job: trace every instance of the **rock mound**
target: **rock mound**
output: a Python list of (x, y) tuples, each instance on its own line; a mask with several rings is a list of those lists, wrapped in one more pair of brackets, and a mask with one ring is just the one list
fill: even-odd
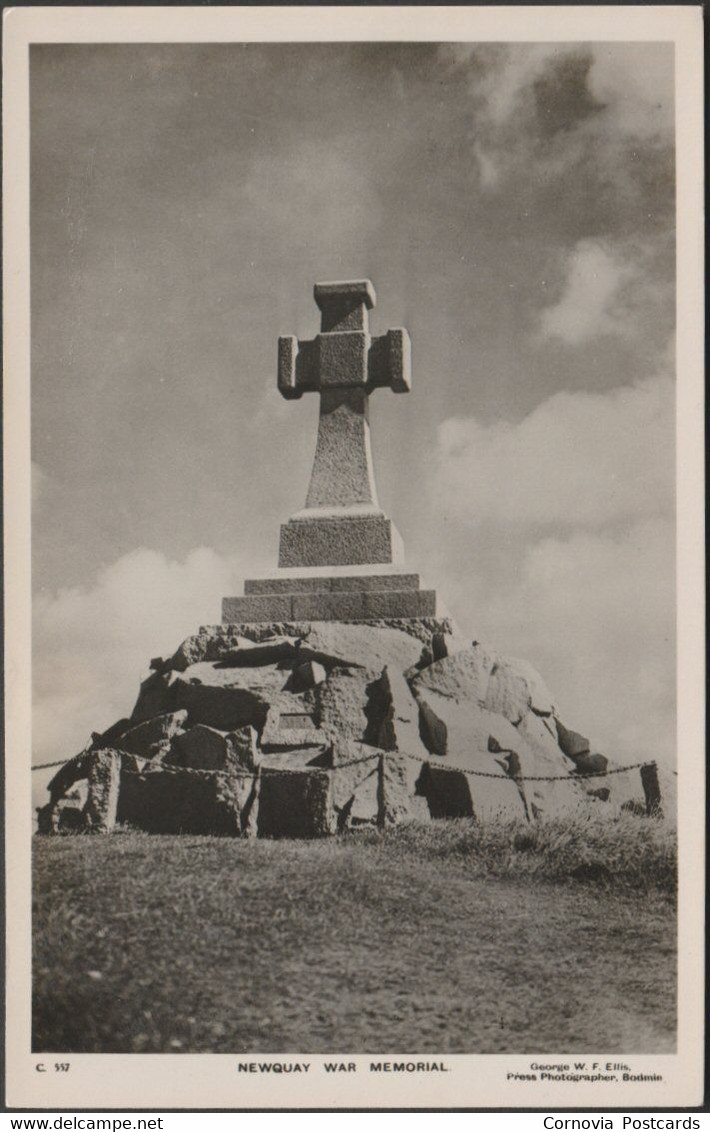
[(648, 769), (607, 776), (612, 763), (563, 722), (541, 676), (525, 661), (501, 657), (477, 643), (466, 644), (447, 619), (421, 618), (370, 622), (303, 622), (205, 627), (182, 643), (170, 659), (154, 658), (131, 715), (91, 739), (85, 750), (67, 762), (50, 782), (50, 801), (39, 813), (40, 832), (83, 829), (108, 832), (119, 821), (150, 831), (255, 836), (320, 836), (353, 826), (466, 815), (479, 819), (551, 816), (591, 805), (657, 811), (672, 804), (668, 782)]

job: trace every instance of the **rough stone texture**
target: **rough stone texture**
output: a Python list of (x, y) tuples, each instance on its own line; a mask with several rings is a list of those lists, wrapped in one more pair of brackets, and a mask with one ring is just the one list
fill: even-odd
[(403, 675), (394, 667), (385, 667), (380, 677), (368, 687), (369, 694), (365, 712), (368, 718), (368, 726), (365, 732), (365, 741), (386, 751), (405, 751), (424, 760), (428, 759), (428, 753), (420, 734), (420, 711)]
[[(290, 399), (312, 390), (321, 394), (317, 445), (307, 499), (307, 509), (336, 508), (343, 510), (363, 504), (376, 505), (377, 500), (370, 445), (368, 405), (370, 391), (375, 386), (389, 385), (395, 392), (406, 392), (411, 385), (409, 341), (406, 332), (400, 329), (372, 342), (368, 330), (367, 308), (374, 304), (374, 291), (368, 281), (354, 289), (351, 283), (317, 285), (315, 293), (322, 316), (321, 333), (313, 340), (298, 342), (290, 336), (279, 339), (278, 386), (283, 396)], [(388, 561), (392, 559), (360, 557), (351, 561)]]
[(309, 746), (291, 747), (286, 749), (265, 751), (260, 754), (260, 764), (261, 768), (281, 769), (303, 769), (311, 767), (324, 768), (330, 766), (331, 756), (329, 747), (316, 748)]
[(88, 793), (84, 813), (86, 827), (89, 831), (99, 833), (110, 833), (116, 824), (116, 820), (121, 770), (121, 757), (119, 751), (105, 749), (91, 752), (88, 776)]
[(317, 707), (320, 727), (330, 742), (346, 740), (363, 741), (369, 723), (366, 711), (368, 700), (368, 688), (374, 677), (364, 670), (356, 669), (351, 671), (343, 670), (334, 670), (326, 683), (319, 685), (317, 689)]
[[(124, 774), (121, 779), (118, 820), (148, 832), (170, 834), (186, 833), (208, 835), (237, 836), (241, 831), (239, 790), (241, 785), (242, 797), (246, 791), (240, 780), (226, 774), (173, 767), (149, 769), (140, 774)], [(251, 792), (251, 779), (247, 786)]]
[(288, 684), (289, 690), (299, 692), (316, 686), (324, 681), (327, 677), (326, 669), (322, 665), (315, 661), (310, 660), (298, 665), (293, 669)]
[(202, 722), (219, 730), (232, 731), (247, 726), (252, 726), (259, 730), (263, 727), (268, 709), (268, 702), (258, 694), (243, 688), (218, 685), (192, 684), (178, 678), (174, 684), (174, 703), (176, 708), (187, 708), (190, 727)]
[(260, 756), (257, 747), (258, 735), (254, 728), (248, 726), (227, 734), (232, 746), (238, 769), (254, 770), (259, 761)]
[(131, 725), (135, 726), (158, 715), (174, 710), (174, 706), (171, 702), (171, 672), (155, 672), (141, 683), (138, 698), (130, 718)]
[(59, 799), (55, 804), (49, 803), (37, 809), (37, 831), (41, 834), (52, 834), (81, 832), (86, 828), (86, 822), (84, 810), (86, 799), (86, 791), (81, 794), (75, 790), (71, 795)]
[(345, 565), (368, 563), (400, 563), (403, 559), (403, 550), (400, 536), (393, 524), (381, 511), (368, 512), (364, 509), (360, 512), (342, 510), (339, 514), (334, 510), (331, 514), (320, 514), (316, 510), (309, 516), (294, 517), (280, 527), (279, 567)]
[[(484, 705), (486, 698), (490, 673), (496, 662), (496, 657), (478, 644), (454, 653), (436, 661), (414, 678), (412, 685), (415, 693), (428, 689), (455, 701)], [(439, 649), (444, 647), (444, 641), (436, 641)]]
[(251, 693), (266, 702), (280, 695), (288, 681), (292, 664), (298, 663), (298, 652), (294, 646), (288, 659), (278, 660), (278, 652), (272, 657), (254, 655), (262, 650), (258, 647), (250, 653), (225, 656), (221, 661), (199, 662), (186, 668), (183, 673), (175, 675), (174, 680), (184, 685), (240, 689)]
[(365, 336), (356, 333), (322, 338), (319, 343), (322, 362), (328, 366), (329, 347), (335, 342), (340, 347), (343, 365), (349, 367), (351, 380), (359, 369), (361, 388), (325, 388), (321, 391), (319, 421), (316, 450), (306, 502), (307, 509), (377, 505), (377, 498), (372, 461), (369, 423), (367, 411), (368, 393), (364, 387), (366, 357), (364, 352)]
[(352, 825), (375, 824), (377, 817), (377, 758), (381, 752), (361, 742), (339, 738), (334, 743), (332, 749), (333, 771), (332, 776), (333, 801), (338, 815), (340, 828), (345, 829)]
[(592, 773), (598, 773), (606, 771), (610, 762), (602, 753), (586, 753), (575, 757), (571, 760), (575, 763), (575, 770), (581, 774)]
[[(237, 623), (201, 627), (198, 633), (186, 639), (167, 662), (163, 681), (168, 681), (170, 671), (183, 672), (192, 665), (204, 661), (219, 661), (257, 646), (266, 648), (279, 647), (294, 651), (302, 641), (309, 647), (308, 653), (303, 653), (301, 659), (315, 659), (325, 664), (324, 654), (330, 654), (333, 661), (346, 658), (341, 643), (345, 639), (349, 653), (358, 646), (362, 651), (367, 644), (374, 651), (356, 662), (368, 667), (371, 663), (382, 666), (389, 661), (400, 663), (399, 657), (403, 655), (402, 669), (415, 665), (420, 660), (424, 646), (430, 647), (433, 634), (441, 634), (454, 640), (456, 629), (449, 618), (427, 618), (405, 619), (376, 619), (365, 625), (358, 623), (299, 622)], [(413, 642), (420, 641), (419, 649)], [(240, 659), (237, 663), (249, 663)]]
[(398, 621), (392, 626), (385, 624), (339, 624), (324, 622), (310, 624), (303, 638), (303, 647), (316, 657), (332, 658), (332, 661), (379, 672), (386, 666), (403, 671), (415, 665), (421, 658), (423, 646), (431, 641), (431, 633), (426, 630), (426, 622), (411, 621), (408, 626), (424, 626), (421, 636), (402, 630)]
[(188, 712), (184, 709), (179, 711), (156, 716), (134, 727), (121, 736), (119, 745), (121, 750), (147, 758), (151, 758), (176, 736), (183, 732)]
[(579, 733), (567, 728), (560, 720), (555, 717), (555, 725), (557, 733), (559, 745), (565, 755), (576, 762), (579, 756), (588, 754), (591, 749), (589, 740)]
[(428, 805), (431, 817), (435, 819), (473, 817), (474, 811), (470, 787), (470, 779), (463, 772), (447, 767), (433, 766), (429, 764), (423, 768), (420, 785)]
[[(268, 711), (260, 739), (260, 747), (265, 752), (273, 752), (302, 747), (319, 748), (327, 745), (329, 736), (325, 728), (317, 727), (312, 711), (304, 711), (297, 714), (293, 709), (296, 705), (284, 705), (283, 699), (280, 704), (272, 705)], [(289, 710), (284, 711), (284, 706)]]
[(213, 770), (236, 771), (238, 762), (231, 733), (222, 731), (200, 724), (188, 731), (176, 736), (172, 743), (169, 754), (163, 760), (164, 765), (171, 765), (203, 770)]
[(222, 604), (222, 619), (225, 624), (229, 624), (240, 621), (256, 622), (260, 621), (271, 622), (277, 620), (289, 620), (293, 617), (292, 595), (286, 594), (272, 594), (268, 595), (259, 595), (224, 597)]
[(405, 757), (390, 753), (385, 756), (382, 789), (378, 797), (378, 818), (385, 826), (412, 821), (428, 821), (430, 817), (429, 808), (425, 798), (415, 793), (416, 783), (420, 775), (423, 763), (417, 764)]
[[(364, 743), (348, 740), (339, 740), (333, 747), (333, 799), (338, 818), (338, 828), (342, 831), (353, 826), (374, 825), (380, 820), (387, 824), (405, 821), (429, 821), (429, 811), (425, 799), (414, 792), (423, 764), (391, 751), (385, 751)], [(383, 790), (380, 797), (378, 785), (378, 760), (381, 755), (384, 759)]]
[[(118, 808), (143, 829), (257, 834), (263, 772), (332, 773), (332, 812), (328, 821), (343, 829), (365, 823), (411, 820), (434, 812), (469, 813), (482, 820), (497, 814), (534, 817), (571, 812), (583, 804), (641, 812), (674, 809), (673, 786), (646, 773), (645, 789), (639, 771), (588, 779), (583, 774), (607, 769), (608, 760), (556, 718), (552, 701), (539, 675), (523, 662), (502, 658), (474, 642), (454, 651), (462, 639), (449, 619), (429, 618), (378, 618), (366, 622), (295, 619), (205, 627), (188, 639), (143, 682), (129, 726), (122, 720), (107, 731), (116, 737), (107, 752), (93, 744), (63, 766), (50, 784), (51, 803), (38, 814), (42, 829), (56, 833), (61, 824), (89, 820), (68, 793), (78, 781), (95, 777), (93, 826), (109, 828), (117, 760), (122, 769)], [(290, 819), (304, 830), (302, 788), (280, 784), (272, 796), (268, 784), (261, 829), (271, 828), (293, 794), (302, 817)], [(325, 592), (328, 599), (398, 597), (399, 590), (359, 590), (344, 588)], [(358, 568), (342, 567), (339, 577), (348, 581), (358, 577)], [(437, 795), (432, 784), (442, 770), (449, 773)], [(151, 808), (175, 810), (175, 815), (149, 816)], [(377, 774), (379, 754), (384, 756), (384, 778)], [(421, 768), (431, 762), (435, 778)], [(421, 792), (429, 781), (428, 802)], [(304, 601), (320, 596), (306, 591)]]
[(522, 745), (519, 734), (511, 723), (503, 717), (479, 707), (477, 703), (462, 702), (419, 685), (414, 689), (421, 711), (422, 737), (428, 751), (443, 757), (465, 756), (471, 750), (488, 752), (493, 738), (499, 750), (519, 752)]
[[(569, 780), (546, 782), (526, 782), (525, 791), (533, 816), (565, 814), (577, 811), (585, 799), (585, 790), (582, 782), (575, 781), (573, 776), (574, 764), (564, 756), (543, 720), (531, 709), (524, 717), (516, 729), (525, 743), (526, 750), (520, 750), (524, 757), (522, 774), (526, 776), (546, 776), (565, 779), (569, 775)], [(600, 779), (593, 780), (595, 786), (608, 784)]]
[(285, 577), (274, 577), (246, 580), (244, 584), (245, 595), (258, 594), (287, 594), (308, 593), (384, 591), (389, 590), (418, 590), (420, 586), (420, 579), (418, 574), (393, 571), (386, 573), (379, 572), (337, 575), (320, 573), (308, 576), (302, 576), (291, 574)]
[[(658, 765), (656, 769), (657, 782), (660, 793), (660, 806), (656, 816), (661, 816), (671, 824), (677, 824), (677, 809), (678, 801), (677, 796), (678, 778), (676, 773), (669, 768)], [(648, 810), (649, 797), (648, 793), (645, 789), (647, 808)]]
[[(475, 769), (464, 765), (462, 760), (457, 760), (456, 765), (449, 765), (449, 759), (445, 767), (431, 761), (423, 771), (420, 786), (427, 799), (432, 817), (449, 817), (472, 816), (479, 821), (488, 821), (500, 818), (507, 820), (528, 817), (520, 788), (512, 777), (487, 778), (466, 774), (464, 770)], [(492, 759), (486, 769), (489, 774), (504, 775), (504, 769)]]
[(130, 729), (131, 725), (131, 721), (127, 718), (122, 718), (115, 723), (105, 731), (101, 733), (93, 732), (92, 734), (91, 749), (110, 748), (116, 746), (116, 741)]
[(323, 836), (336, 832), (336, 815), (333, 807), (330, 777), (327, 771), (317, 769), (291, 770), (281, 770), (263, 767), (261, 773), (261, 783), (257, 828), (259, 837), (279, 837), (310, 838)]
[(516, 725), (530, 709), (541, 715), (551, 715), (554, 711), (554, 705), (541, 677), (527, 662), (515, 659), (497, 660), (490, 673), (484, 705), (488, 710), (502, 714)]
[(91, 763), (91, 753), (88, 749), (67, 760), (67, 761), (50, 780), (47, 787), (50, 797), (50, 804), (56, 803), (61, 797), (65, 796), (78, 781), (87, 778)]

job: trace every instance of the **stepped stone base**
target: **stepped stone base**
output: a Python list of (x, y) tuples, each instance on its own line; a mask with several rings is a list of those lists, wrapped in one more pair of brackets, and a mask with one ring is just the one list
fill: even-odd
[(362, 564), (397, 563), (403, 561), (403, 546), (401, 538), (392, 521), (375, 507), (329, 510), (323, 509), (306, 510), (294, 516), (281, 526), (279, 556), (279, 567), (358, 565)]
[(373, 590), (346, 592), (272, 593), (252, 594), (223, 598), (222, 621), (226, 624), (245, 622), (323, 621), (339, 620), (350, 621), (368, 621), (393, 618), (406, 619), (439, 616), (436, 591), (430, 590)]
[(420, 575), (393, 571), (387, 573), (329, 574), (309, 572), (298, 575), (289, 573), (285, 575), (246, 580), (244, 585), (245, 595), (323, 593), (327, 592), (395, 591), (418, 590), (420, 585)]

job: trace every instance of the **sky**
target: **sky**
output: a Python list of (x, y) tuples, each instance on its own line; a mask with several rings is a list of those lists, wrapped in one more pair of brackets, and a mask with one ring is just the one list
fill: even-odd
[(466, 635), (504, 653), (526, 658), (542, 672), (564, 720), (617, 761), (675, 760), (674, 309), (675, 250), (672, 44), (459, 44), (323, 44), (43, 45), (31, 47), (31, 181), (34, 763), (72, 756), (97, 731), (129, 712), (151, 656), (168, 654), (199, 625), (219, 622), (222, 596), (240, 592), (244, 578), (276, 566), (279, 524), (304, 505), (317, 428), (317, 396), (285, 402), (276, 388), (276, 342), (280, 333), (312, 338), (320, 326), (311, 288), (320, 280), (371, 278), (378, 293), (371, 331), (406, 326), (412, 339), (413, 389), (406, 397), (379, 389), (371, 399), (373, 450), (380, 501), (403, 535), (407, 563), (435, 587)]

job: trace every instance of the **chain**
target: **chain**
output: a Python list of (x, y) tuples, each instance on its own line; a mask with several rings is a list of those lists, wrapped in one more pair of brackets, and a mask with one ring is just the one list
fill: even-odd
[[(657, 765), (655, 761), (647, 761), (601, 771), (594, 771), (554, 776), (534, 776), (514, 775), (476, 770), (448, 764), (432, 763), (408, 752), (394, 751), (386, 753), (390, 756), (408, 758), (420, 764), (427, 763), (430, 767), (458, 772), (475, 777), (523, 782), (552, 782), (561, 781), (572, 782), (594, 778), (601, 778)], [(306, 767), (299, 769), (271, 767), (264, 767), (265, 770), (277, 770), (281, 773), (298, 774), (303, 769), (321, 769), (332, 773), (379, 758), (379, 753), (350, 760), (331, 767)], [(188, 769), (195, 773), (206, 774), (216, 773), (230, 777), (249, 779), (253, 778), (255, 774), (224, 770), (210, 771), (167, 764), (159, 764), (161, 770), (173, 773)], [(64, 765), (71, 760), (62, 760), (54, 762), (31, 766), (32, 771)], [(132, 774), (141, 774), (145, 772), (123, 768), (123, 773)]]
[[(512, 775), (481, 771), (448, 764), (441, 765), (427, 761), (427, 765), (431, 767), (459, 772), (470, 776), (521, 782), (550, 782), (561, 781), (572, 782), (592, 778), (604, 777), (650, 766), (656, 766), (655, 761), (648, 761), (602, 771), (595, 771), (556, 776), (534, 776)], [(419, 763), (426, 761), (407, 752), (391, 752), (401, 755)]]

